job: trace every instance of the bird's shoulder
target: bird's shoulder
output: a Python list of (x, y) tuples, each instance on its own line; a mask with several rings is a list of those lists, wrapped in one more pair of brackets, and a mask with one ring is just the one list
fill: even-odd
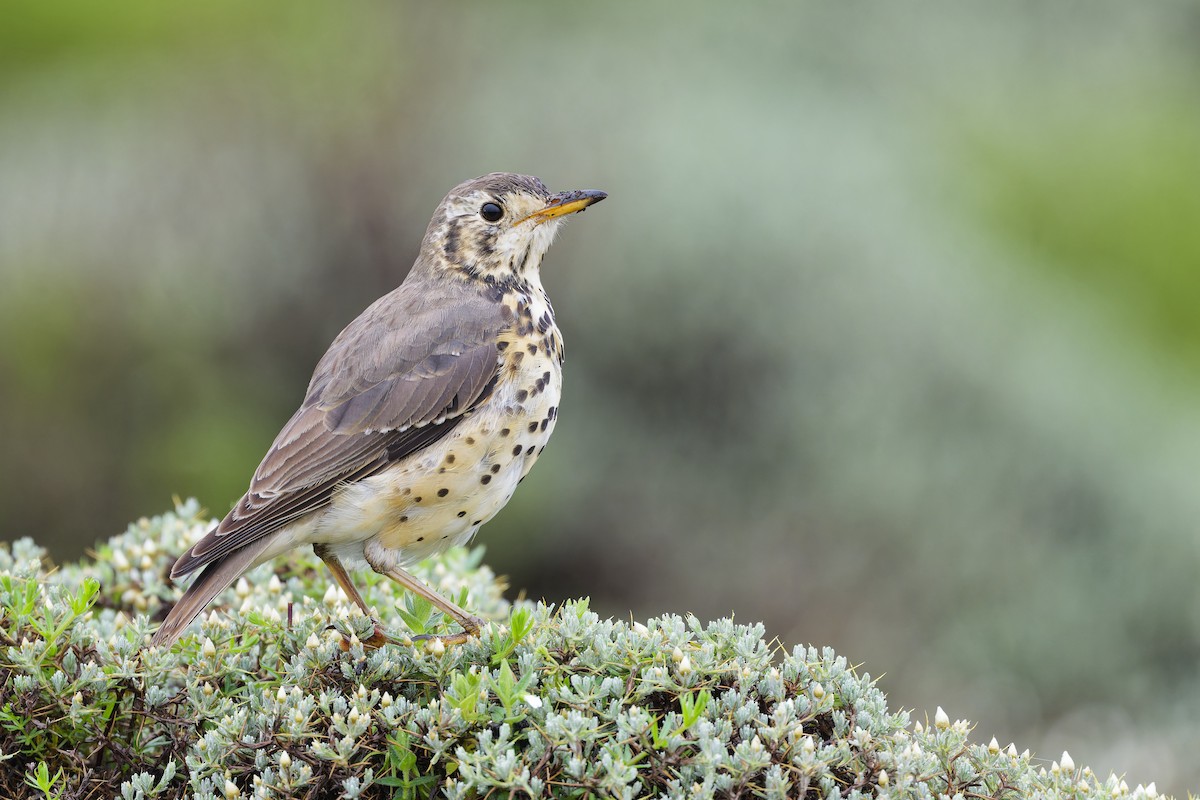
[(424, 424), (464, 408), (462, 401), (477, 395), (496, 370), (497, 342), (511, 322), (505, 309), (504, 292), (493, 286), (469, 280), (414, 278), (375, 302), (335, 338), (313, 372), (302, 408), (317, 408), (325, 414), (326, 427), (333, 432), (389, 431)]

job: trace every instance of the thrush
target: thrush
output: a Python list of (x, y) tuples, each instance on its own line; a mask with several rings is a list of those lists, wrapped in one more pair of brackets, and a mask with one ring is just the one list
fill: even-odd
[[(316, 367), (302, 404), (281, 430), (253, 476), (248, 491), (218, 525), (174, 562), (172, 579), (201, 571), (152, 638), (153, 645), (169, 645), (220, 592), (246, 571), (299, 546), (310, 544), (349, 598), (368, 616), (372, 614), (350, 578), (349, 571), (368, 567), (425, 598), (463, 626), (461, 637), (477, 634), (483, 622), (423, 584), (404, 568), (469, 539), (506, 504), (540, 455), (556, 424), (561, 390), (563, 342), (538, 270), (563, 219), (607, 197), (603, 191), (550, 192), (537, 177), (495, 172), (458, 185), (437, 206), (410, 272), (398, 288), (376, 301), (338, 335)], [(376, 621), (375, 645), (388, 638)]]

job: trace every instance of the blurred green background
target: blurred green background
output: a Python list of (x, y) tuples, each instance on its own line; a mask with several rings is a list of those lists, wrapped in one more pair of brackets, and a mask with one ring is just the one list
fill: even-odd
[(979, 738), (1008, 740), (1179, 793), (1200, 789), (1200, 491), (1200, 6), (1181, 2), (760, 3), (494, 4), (233, 2), (100, 4), (71, 0), (9, 6), (0, 43), (0, 539), (32, 535), (64, 560), (179, 496), (196, 495), (218, 516), (239, 496), (329, 341), (360, 309), (402, 280), (433, 207), (454, 183), (493, 170), (533, 172), (554, 188), (604, 188), (611, 200), (569, 225), (543, 266), (568, 346), (566, 389), (556, 439), (506, 511), (482, 533), (489, 560), (520, 591), (554, 600), (589, 594), (601, 613), (638, 617), (670, 611), (762, 621), (784, 642), (831, 645), (881, 679), (894, 705), (977, 720)]

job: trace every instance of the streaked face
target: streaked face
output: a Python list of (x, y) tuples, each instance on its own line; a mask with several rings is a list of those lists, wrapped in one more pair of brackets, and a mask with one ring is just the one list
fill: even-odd
[(536, 278), (541, 261), (565, 217), (605, 197), (602, 192), (570, 192), (553, 194), (536, 178), (514, 174), (494, 173), (462, 184), (451, 191), (443, 201), (430, 224), (423, 247), (452, 268), (461, 268), (482, 276), (490, 275), (496, 278)]

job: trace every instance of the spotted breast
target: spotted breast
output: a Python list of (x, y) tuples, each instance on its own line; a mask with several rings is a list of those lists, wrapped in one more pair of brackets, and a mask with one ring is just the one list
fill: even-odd
[(398, 464), (377, 475), (340, 488), (312, 539), (330, 545), (344, 561), (355, 562), (364, 558), (375, 569), (411, 564), (467, 541), (507, 503), (544, 448), (554, 428), (561, 396), (563, 345), (551, 305), (539, 281), (531, 280), (505, 293), (503, 315), (509, 325), (497, 341), (499, 376), (489, 398), (463, 419), (453, 432), (417, 457)]

